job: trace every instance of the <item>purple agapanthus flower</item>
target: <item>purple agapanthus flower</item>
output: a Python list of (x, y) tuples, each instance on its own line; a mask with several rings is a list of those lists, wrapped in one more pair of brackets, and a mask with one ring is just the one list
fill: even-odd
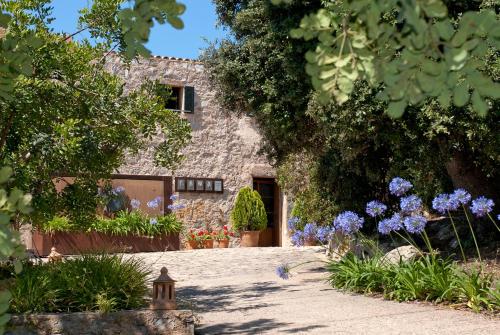
[(497, 220), (499, 220), (500, 222), (500, 214), (498, 215), (497, 216)]
[(132, 199), (130, 202), (131, 207), (134, 209), (136, 209), (140, 207), (141, 203), (138, 199)]
[(433, 199), (432, 204), (433, 209), (434, 209), (439, 212), (439, 213), (444, 214), (449, 210), (449, 198), (450, 198), (448, 194), (439, 194)]
[(454, 202), (458, 203), (458, 205), (465, 205), (469, 203), (471, 199), (471, 194), (465, 190), (460, 188), (458, 189), (457, 189), (450, 195), (450, 199)]
[(380, 221), (378, 228), (378, 231), (382, 234), (386, 235), (393, 231), (397, 231), (401, 229), (402, 227), (402, 218), (400, 214), (399, 213), (395, 213), (392, 217)]
[(357, 214), (351, 211), (346, 211), (341, 213), (336, 217), (334, 221), (334, 225), (335, 229), (340, 231), (346, 235), (350, 235), (358, 231), (363, 225), (364, 219)]
[(389, 189), (390, 193), (398, 197), (403, 195), (414, 186), (408, 181), (404, 179), (399, 177), (394, 177), (389, 184)]
[(289, 231), (293, 231), (297, 230), (297, 225), (300, 221), (300, 219), (298, 217), (294, 216), (292, 217), (290, 217), (287, 222), (287, 226), (289, 230)]
[(291, 237), (291, 241), (293, 245), (298, 247), (303, 246), (304, 242), (304, 236), (302, 231), (298, 230), (294, 232)]
[(403, 219), (403, 223), (406, 229), (409, 233), (420, 233), (424, 230), (427, 223), (427, 222), (426, 218), (421, 215), (416, 215), (412, 216), (408, 216)]
[(168, 198), (172, 201), (174, 201), (178, 200), (179, 197), (177, 196), (179, 195), (173, 194)]
[(290, 276), (290, 269), (289, 265), (285, 264), (281, 265), (276, 268), (276, 273), (280, 278), (284, 280), (288, 280)]
[(159, 206), (159, 202), (155, 199), (154, 200), (150, 200), (152, 201), (147, 202), (147, 206), (150, 208), (157, 208)]
[(319, 226), (316, 232), (316, 239), (320, 242), (324, 244), (328, 243), (328, 242), (332, 237), (334, 233), (334, 231), (333, 227), (321, 226), (320, 228)]
[(482, 217), (486, 215), (492, 211), (494, 206), (494, 203), (492, 199), (485, 198), (484, 196), (481, 196), (476, 199), (472, 201), (471, 210), (473, 214), (477, 217)]
[(156, 225), (158, 222), (157, 218), (151, 218), (149, 222), (151, 225)]
[(180, 204), (171, 204), (167, 206), (168, 209), (174, 212), (179, 210), (182, 209), (183, 209), (187, 206), (184, 204), (178, 203)]
[(316, 223), (307, 223), (304, 227), (303, 232), (304, 238), (307, 239), (315, 238), (317, 229), (317, 227)]
[(369, 216), (374, 217), (382, 215), (387, 210), (387, 206), (381, 202), (376, 200), (373, 200), (368, 203), (366, 207), (366, 212)]
[(422, 201), (418, 196), (414, 195), (409, 195), (411, 196), (402, 197), (400, 200), (400, 207), (402, 212), (408, 214), (418, 211), (422, 210)]

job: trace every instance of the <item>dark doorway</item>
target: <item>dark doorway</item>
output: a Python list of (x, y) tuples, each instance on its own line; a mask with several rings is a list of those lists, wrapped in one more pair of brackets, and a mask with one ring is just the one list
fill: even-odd
[(259, 246), (279, 246), (279, 238), (280, 234), (279, 229), (279, 189), (274, 179), (270, 178), (254, 178), (253, 183), (253, 187), (260, 195), (265, 206), (268, 222), (267, 229), (260, 234), (259, 242)]

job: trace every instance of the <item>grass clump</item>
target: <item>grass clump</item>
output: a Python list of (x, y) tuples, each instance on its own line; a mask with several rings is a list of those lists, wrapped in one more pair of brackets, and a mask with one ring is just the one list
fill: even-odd
[(388, 299), (400, 301), (425, 300), (438, 303), (442, 302), (467, 306), (475, 311), (485, 310), (500, 311), (500, 283), (494, 283), (493, 277), (478, 270), (465, 270), (449, 259), (441, 259), (434, 255), (426, 255), (418, 259), (394, 264), (389, 263), (379, 256), (361, 259), (352, 254), (348, 254), (339, 261), (331, 261), (327, 268), (330, 273), (328, 281), (333, 287), (359, 293), (381, 293)]
[(143, 307), (148, 290), (146, 283), (146, 279), (150, 272), (138, 259), (125, 259), (119, 255), (102, 255), (88, 255), (58, 263), (48, 263), (36, 265), (27, 264), (20, 274), (11, 274), (11, 281), (10, 290), (12, 297), (10, 312), (19, 313), (62, 312), (96, 311), (107, 312), (118, 310), (131, 309)]

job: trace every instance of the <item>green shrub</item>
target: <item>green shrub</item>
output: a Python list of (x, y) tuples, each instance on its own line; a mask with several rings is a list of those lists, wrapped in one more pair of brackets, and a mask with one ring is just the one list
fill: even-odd
[(136, 210), (132, 211), (119, 211), (114, 218), (109, 218), (99, 217), (94, 219), (90, 224), (85, 227), (80, 227), (74, 224), (66, 217), (62, 217), (56, 216), (51, 220), (40, 226), (41, 231), (47, 233), (76, 231), (84, 231), (88, 232), (93, 231), (115, 235), (124, 235), (147, 236), (151, 237), (155, 236), (180, 232), (182, 228), (182, 223), (177, 219), (175, 215), (171, 213), (166, 215), (152, 218), (140, 211)]
[(234, 207), (231, 213), (231, 218), (233, 229), (237, 231), (243, 231), (247, 230), (252, 231), (260, 231), (266, 229), (267, 225), (267, 217), (265, 208), (259, 193), (249, 187), (243, 187), (238, 193)]
[(434, 255), (427, 255), (417, 260), (395, 264), (390, 264), (384, 261), (380, 256), (365, 259), (361, 259), (349, 253), (341, 261), (331, 261), (326, 269), (330, 272), (329, 281), (333, 287), (360, 293), (382, 293), (386, 298), (400, 301), (423, 300), (435, 302), (462, 303), (476, 311), (483, 309), (499, 310), (500, 285), (493, 286), (492, 276), (478, 271), (465, 271), (449, 259), (442, 260)]
[(162, 216), (151, 218), (141, 211), (136, 210), (134, 211), (122, 211), (118, 212), (115, 218), (100, 218), (93, 222), (89, 230), (112, 234), (115, 235), (125, 235), (129, 234), (139, 236), (150, 236), (150, 237), (164, 234), (177, 233), (181, 231), (182, 227), (182, 223), (172, 213)]
[(145, 297), (148, 292), (146, 279), (150, 272), (141, 261), (133, 259), (124, 259), (120, 256), (114, 255), (85, 255), (79, 258), (67, 260), (61, 263), (47, 263), (39, 265), (26, 265), (21, 274), (13, 275), (13, 283), (11, 288), (12, 298), (10, 311), (16, 313), (64, 312), (95, 311), (107, 312), (117, 310), (139, 308), (145, 306)]
[(58, 216), (54, 216), (53, 219), (52, 219), (45, 224), (41, 226), (41, 228), (42, 232), (47, 233), (62, 232), (66, 232), (71, 231), (75, 229), (75, 226), (71, 224), (69, 219), (66, 217)]

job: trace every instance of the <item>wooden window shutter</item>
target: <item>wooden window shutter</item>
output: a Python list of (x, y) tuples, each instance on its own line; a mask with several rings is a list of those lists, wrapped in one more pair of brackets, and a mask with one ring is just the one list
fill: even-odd
[(189, 86), (185, 86), (184, 89), (184, 109), (185, 111), (194, 112), (194, 96), (195, 98), (194, 91), (194, 87)]

